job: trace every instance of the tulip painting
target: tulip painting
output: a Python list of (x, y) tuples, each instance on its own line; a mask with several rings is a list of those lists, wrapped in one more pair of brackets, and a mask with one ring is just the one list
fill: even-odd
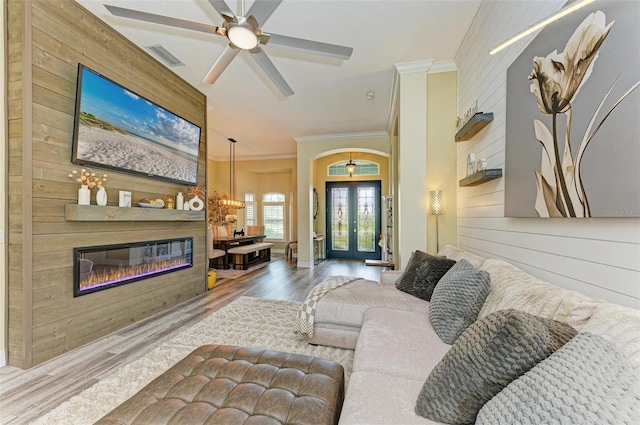
[[(539, 217), (590, 217), (591, 213), (586, 189), (581, 176), (581, 162), (589, 145), (610, 116), (625, 99), (640, 86), (640, 80), (634, 84), (607, 110), (603, 109), (605, 102), (618, 80), (613, 81), (590, 118), (579, 140), (579, 147), (574, 153), (571, 148), (572, 136), (572, 106), (579, 96), (580, 90), (587, 82), (597, 62), (599, 51), (614, 25), (614, 20), (607, 25), (605, 15), (601, 10), (588, 15), (577, 28), (566, 44), (564, 51), (560, 53), (555, 50), (544, 57), (533, 57), (533, 70), (529, 76), (531, 93), (533, 93), (540, 113), (551, 116), (551, 129), (539, 119), (534, 120), (535, 137), (542, 146), (542, 155), (540, 169), (535, 170), (536, 192), (535, 209)], [(560, 119), (564, 120), (564, 136), (559, 123)]]

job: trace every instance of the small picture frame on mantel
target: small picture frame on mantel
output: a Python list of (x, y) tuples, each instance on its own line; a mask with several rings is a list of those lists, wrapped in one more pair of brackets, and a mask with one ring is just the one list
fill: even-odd
[(132, 193), (128, 191), (121, 191), (123, 190), (119, 191), (119, 207), (131, 207), (131, 203)]

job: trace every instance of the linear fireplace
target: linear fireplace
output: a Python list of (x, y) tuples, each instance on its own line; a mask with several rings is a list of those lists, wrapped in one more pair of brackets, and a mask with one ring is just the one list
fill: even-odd
[(150, 241), (114, 245), (108, 245), (74, 248), (74, 298), (83, 295), (126, 284), (193, 266), (192, 237)]

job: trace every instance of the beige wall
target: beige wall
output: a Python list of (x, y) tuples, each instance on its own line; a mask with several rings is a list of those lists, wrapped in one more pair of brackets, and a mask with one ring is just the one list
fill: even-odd
[[(285, 224), (286, 232), (286, 241), (274, 243), (274, 252), (284, 251), (287, 241), (296, 240), (297, 232), (297, 204), (295, 199), (297, 166), (295, 159), (273, 159), (266, 160), (236, 161), (236, 196), (243, 201), (245, 193), (254, 193), (256, 197), (256, 215), (257, 223), (261, 223), (262, 215), (261, 200), (264, 193), (272, 192), (285, 193), (286, 211), (290, 211)], [(217, 191), (220, 195), (229, 194), (229, 161), (218, 161), (208, 160), (208, 183), (209, 191)], [(238, 229), (247, 228), (244, 219), (244, 210), (230, 211), (238, 215)]]
[[(453, 141), (455, 134), (455, 117), (457, 109), (456, 94), (457, 72), (443, 72), (427, 75), (427, 141), (427, 192), (434, 190), (443, 190), (445, 198), (445, 214), (438, 217), (439, 244), (440, 248), (446, 244), (457, 245), (457, 210), (456, 193), (457, 189), (456, 172), (456, 145)], [(428, 252), (432, 254), (436, 253), (436, 216), (427, 216)]]
[(318, 191), (319, 201), (318, 215), (312, 228), (317, 234), (326, 234), (326, 182), (337, 181), (356, 181), (381, 180), (381, 191), (382, 195), (389, 194), (389, 158), (385, 156), (361, 152), (355, 152), (352, 156), (354, 162), (358, 165), (358, 161), (367, 161), (379, 164), (379, 168), (380, 174), (376, 176), (361, 176), (355, 175), (351, 177), (345, 176), (328, 176), (328, 167), (333, 164), (340, 162), (346, 163), (349, 158), (349, 153), (344, 153), (328, 155), (320, 158), (314, 161), (314, 171), (313, 186)]
[(418, 250), (425, 251), (427, 246), (427, 217), (426, 213), (427, 179), (427, 171), (426, 167), (427, 157), (427, 84), (426, 71), (400, 73), (399, 94), (400, 109), (398, 135), (398, 192), (395, 198), (397, 222), (395, 233), (399, 243), (397, 253), (394, 257), (394, 262), (400, 265), (398, 269), (404, 269), (413, 251)]
[(359, 134), (331, 136), (314, 138), (301, 138), (297, 140), (297, 195), (298, 233), (297, 237), (298, 243), (298, 256), (297, 263), (298, 267), (311, 267), (313, 263), (311, 254), (313, 250), (312, 234), (314, 226), (312, 215), (312, 191), (314, 186), (315, 166), (315, 160), (324, 156), (342, 152), (364, 152), (387, 156), (389, 155), (389, 136), (385, 133), (365, 133)]
[(456, 149), (454, 140), (456, 111), (456, 74), (454, 64), (450, 62), (423, 61), (396, 65), (398, 76), (397, 109), (397, 139), (392, 137), (393, 154), (391, 159), (397, 170), (397, 180), (394, 189), (395, 221), (394, 261), (399, 269), (404, 269), (413, 251), (418, 250), (436, 253), (436, 217), (428, 215), (428, 195), (430, 190), (444, 190), (448, 206), (446, 215), (438, 217), (440, 247), (447, 243), (455, 244), (457, 240), (456, 219)]

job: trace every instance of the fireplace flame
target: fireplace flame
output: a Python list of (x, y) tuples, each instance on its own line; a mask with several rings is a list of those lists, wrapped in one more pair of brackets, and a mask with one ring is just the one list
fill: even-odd
[(89, 275), (82, 279), (79, 284), (80, 291), (116, 283), (160, 273), (177, 268), (182, 268), (191, 264), (186, 256), (181, 256), (170, 259), (152, 261), (137, 265), (129, 266), (120, 265), (116, 266), (106, 266), (100, 270), (95, 270)]

